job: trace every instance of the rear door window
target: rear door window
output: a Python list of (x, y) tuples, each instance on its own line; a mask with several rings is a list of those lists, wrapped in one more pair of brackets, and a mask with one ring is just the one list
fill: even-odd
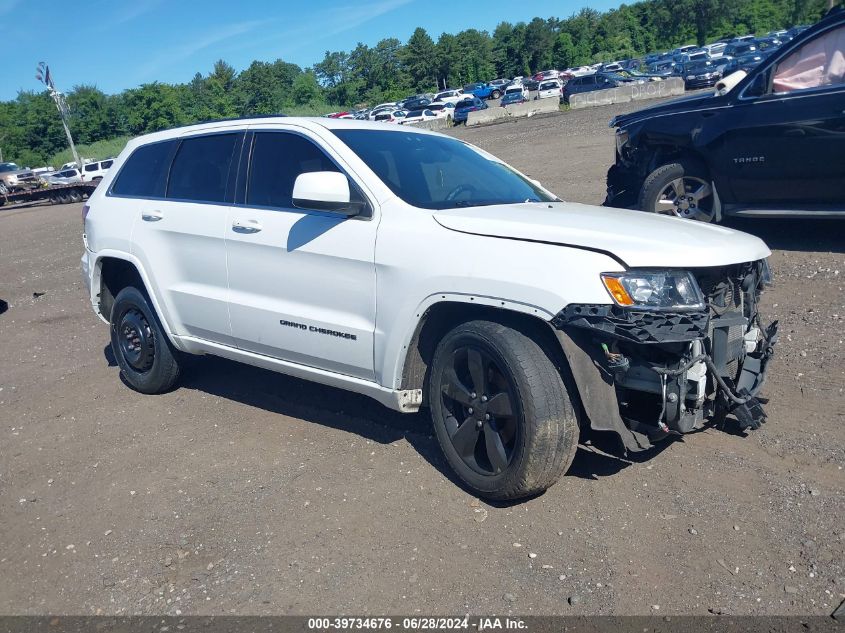
[(97, 163), (92, 163), (84, 166), (84, 171), (89, 172), (94, 172), (99, 170), (99, 164)]
[(256, 206), (293, 209), (292, 196), (294, 183), (299, 174), (322, 171), (340, 171), (332, 160), (318, 147), (311, 141), (300, 135), (286, 132), (257, 132), (254, 137), (250, 169), (247, 184), (246, 205)]
[(111, 195), (137, 197), (164, 197), (164, 190), (169, 162), (176, 140), (171, 140), (145, 145), (136, 149), (124, 163), (111, 190)]
[(225, 202), (230, 168), (240, 132), (199, 136), (183, 139), (174, 159), (169, 178), (166, 198), (205, 202)]

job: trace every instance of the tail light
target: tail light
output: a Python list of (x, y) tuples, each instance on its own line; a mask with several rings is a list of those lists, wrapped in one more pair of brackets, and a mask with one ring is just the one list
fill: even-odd
[(83, 205), (82, 210), (82, 218), (84, 224), (85, 220), (86, 222), (87, 216), (90, 210), (90, 206), (88, 202), (87, 202)]

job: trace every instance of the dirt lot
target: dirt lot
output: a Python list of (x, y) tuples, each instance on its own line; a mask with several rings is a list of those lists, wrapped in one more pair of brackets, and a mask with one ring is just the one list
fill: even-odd
[[(200, 359), (177, 391), (163, 396), (142, 396), (123, 386), (107, 348), (107, 328), (90, 312), (80, 276), (80, 206), (0, 210), (0, 614), (432, 613), (612, 614), (829, 614), (845, 596), (845, 359), (842, 223), (761, 221), (741, 225), (770, 242), (776, 286), (764, 296), (763, 311), (782, 322), (782, 338), (768, 387), (770, 422), (747, 438), (712, 429), (667, 445), (649, 459), (631, 463), (581, 447), (571, 472), (543, 496), (511, 505), (488, 505), (469, 496), (455, 483), (441, 458), (426, 415), (402, 416), (360, 397), (220, 360)], [(569, 200), (600, 203), (614, 139), (606, 121), (624, 108), (609, 107), (455, 132), (506, 159)]]

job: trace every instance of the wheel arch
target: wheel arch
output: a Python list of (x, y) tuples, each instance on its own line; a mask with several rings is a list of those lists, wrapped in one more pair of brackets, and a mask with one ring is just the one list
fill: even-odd
[(127, 286), (134, 285), (148, 297), (167, 336), (176, 347), (181, 347), (172, 335), (172, 329), (156, 295), (152, 290), (152, 285), (146, 272), (138, 259), (128, 253), (104, 251), (98, 254), (93, 268), (91, 289), (92, 295), (92, 302), (97, 310), (98, 315), (108, 323), (115, 298), (120, 291)]
[(440, 295), (441, 299), (419, 311), (415, 328), (403, 347), (397, 382), (400, 390), (423, 390), (423, 404), (426, 404), (428, 375), (436, 347), (445, 334), (462, 323), (477, 320), (492, 321), (515, 329), (537, 342), (565, 377), (570, 373), (568, 362), (545, 312), (531, 307), (500, 300), (481, 301), (477, 298), (467, 299)]

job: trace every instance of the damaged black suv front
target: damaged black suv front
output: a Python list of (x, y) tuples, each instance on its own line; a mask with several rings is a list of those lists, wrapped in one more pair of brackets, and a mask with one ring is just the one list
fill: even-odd
[(777, 338), (777, 322), (764, 325), (758, 309), (761, 294), (770, 281), (769, 267), (765, 259), (729, 265), (675, 270), (633, 269), (601, 276), (614, 305), (571, 304), (552, 321), (570, 364), (585, 413), (594, 430), (615, 432), (628, 452), (648, 450), (659, 440), (703, 428), (706, 424), (732, 416), (742, 430), (757, 429), (766, 419), (760, 392)]

